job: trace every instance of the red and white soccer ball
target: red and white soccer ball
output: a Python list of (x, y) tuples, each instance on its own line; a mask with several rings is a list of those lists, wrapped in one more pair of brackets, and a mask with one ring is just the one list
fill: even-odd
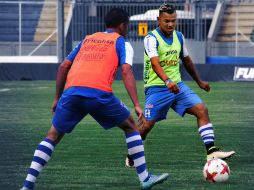
[(224, 161), (220, 159), (214, 159), (207, 161), (207, 162), (204, 167), (203, 172), (204, 177), (206, 181), (213, 182), (224, 182), (228, 180), (229, 179), (230, 171), (228, 164)]

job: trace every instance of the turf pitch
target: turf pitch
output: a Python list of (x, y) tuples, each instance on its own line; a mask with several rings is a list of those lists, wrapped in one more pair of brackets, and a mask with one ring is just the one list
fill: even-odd
[[(208, 93), (201, 90), (192, 82), (186, 83), (197, 92), (209, 108), (210, 117), (215, 129), (216, 144), (226, 150), (235, 150), (236, 154), (228, 163), (231, 170), (231, 175), (228, 182), (220, 184), (210, 184), (203, 180), (202, 171), (205, 160), (205, 151), (197, 131), (195, 117), (187, 115), (182, 119), (171, 110), (168, 115), (168, 119), (157, 124), (145, 143), (146, 157), (148, 169), (155, 174), (167, 171), (170, 175), (170, 179), (163, 184), (156, 186), (155, 190), (166, 190), (170, 189), (177, 190), (246, 190), (254, 188), (254, 100), (254, 83), (237, 82), (211, 82), (212, 91)], [(93, 190), (97, 189), (110, 190), (130, 190), (139, 189), (139, 184), (135, 171), (124, 167), (124, 161), (127, 150), (122, 131), (116, 128), (105, 132), (89, 115), (80, 123), (70, 135), (66, 135), (55, 151), (52, 158), (37, 180), (36, 185), (36, 190)], [(10, 81), (6, 82), (0, 81), (0, 190), (16, 190), (20, 188), (24, 179), (35, 149), (37, 145), (45, 136), (51, 124), (51, 114), (50, 109), (54, 94), (55, 85), (54, 81)], [(133, 106), (121, 82), (117, 80), (114, 84), (114, 93), (133, 111)], [(143, 84), (139, 80), (138, 85), (139, 96), (142, 104), (144, 103)]]

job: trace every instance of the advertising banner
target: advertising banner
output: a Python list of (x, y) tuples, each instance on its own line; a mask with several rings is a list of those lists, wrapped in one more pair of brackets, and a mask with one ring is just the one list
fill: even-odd
[(235, 68), (233, 80), (236, 81), (254, 81), (254, 67), (238, 67), (236, 66)]

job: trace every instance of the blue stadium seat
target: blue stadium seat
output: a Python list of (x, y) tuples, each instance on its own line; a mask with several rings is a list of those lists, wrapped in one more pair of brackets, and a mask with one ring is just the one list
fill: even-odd
[[(1, 3), (0, 1), (0, 41), (5, 42), (17, 42), (19, 39), (19, 5), (15, 3)], [(43, 4), (30, 4), (23, 3), (22, 6), (22, 21), (21, 19), (22, 28), (21, 26), (22, 32), (22, 41), (24, 42), (28, 42), (33, 41), (36, 30), (40, 16)]]

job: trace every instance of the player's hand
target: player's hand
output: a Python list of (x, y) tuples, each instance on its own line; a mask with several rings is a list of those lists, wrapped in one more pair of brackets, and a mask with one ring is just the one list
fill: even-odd
[(58, 102), (58, 99), (54, 99), (53, 103), (52, 104), (51, 109), (52, 113), (54, 113)]
[(135, 107), (135, 111), (138, 117), (138, 118), (139, 123), (142, 119), (142, 117), (144, 117), (143, 111), (141, 107), (138, 105), (136, 106)]
[(179, 93), (180, 91), (179, 87), (178, 87), (177, 83), (173, 82), (169, 82), (167, 85), (167, 86), (170, 91), (171, 92), (175, 94)]
[(201, 81), (198, 85), (199, 85), (200, 88), (208, 92), (210, 91), (210, 87), (209, 83)]

